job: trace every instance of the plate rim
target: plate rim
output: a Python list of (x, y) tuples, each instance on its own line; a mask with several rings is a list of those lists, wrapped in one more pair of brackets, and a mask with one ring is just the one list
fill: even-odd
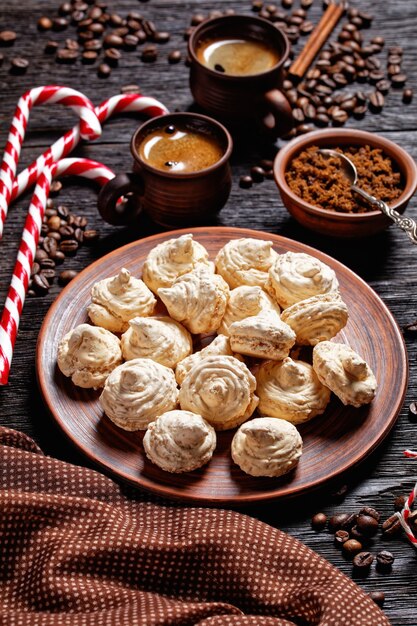
[(112, 476), (121, 479), (137, 488), (168, 499), (203, 505), (220, 506), (228, 503), (236, 506), (277, 499), (292, 499), (317, 490), (341, 476), (370, 456), (389, 434), (396, 423), (407, 393), (409, 373), (408, 355), (403, 335), (394, 316), (385, 303), (373, 288), (355, 272), (333, 257), (313, 247), (293, 239), (265, 231), (231, 226), (209, 226), (187, 228), (165, 231), (139, 239), (111, 251), (85, 267), (73, 280), (81, 280), (83, 276), (102, 263), (104, 259), (108, 259), (145, 241), (162, 241), (190, 233), (197, 238), (200, 233), (234, 231), (242, 237), (272, 238), (273, 242), (285, 247), (285, 241), (291, 241), (302, 246), (305, 252), (321, 258), (324, 262), (328, 261), (337, 266), (351, 274), (367, 289), (371, 291), (390, 320), (401, 347), (402, 374), (401, 379), (402, 393), (398, 398), (388, 426), (382, 430), (377, 439), (347, 464), (326, 476), (289, 493), (280, 493), (282, 487), (266, 492), (238, 495), (231, 497), (213, 497), (179, 493), (177, 488), (158, 484), (144, 477), (136, 480), (123, 471), (108, 465), (72, 435), (65, 422), (54, 412), (49, 396), (45, 376), (40, 376), (42, 350), (49, 320), (53, 316), (61, 301), (74, 286), (72, 281), (64, 288), (51, 305), (44, 318), (37, 338), (35, 361), (35, 370), (38, 387), (44, 404), (52, 418), (73, 446), (90, 460)]

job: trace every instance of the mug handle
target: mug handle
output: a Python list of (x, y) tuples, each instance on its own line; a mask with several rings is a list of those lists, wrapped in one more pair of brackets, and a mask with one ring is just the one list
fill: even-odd
[(140, 175), (132, 173), (123, 173), (117, 175), (106, 183), (101, 189), (98, 195), (98, 210), (103, 219), (109, 224), (118, 226), (132, 223), (141, 211), (141, 209), (135, 197), (130, 198), (128, 197), (118, 204), (118, 200), (123, 196), (129, 194), (133, 194), (133, 196), (142, 196), (144, 193), (144, 181)]
[(279, 89), (274, 89), (264, 94), (264, 98), (269, 111), (262, 121), (265, 128), (270, 132), (275, 132), (276, 136), (285, 136), (292, 130), (294, 123), (291, 106), (285, 95)]

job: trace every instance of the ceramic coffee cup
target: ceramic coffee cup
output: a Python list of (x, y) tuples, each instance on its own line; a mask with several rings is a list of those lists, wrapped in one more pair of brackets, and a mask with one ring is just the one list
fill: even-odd
[[(122, 225), (132, 223), (143, 209), (157, 223), (168, 228), (208, 223), (228, 200), (232, 182), (229, 161), (233, 146), (230, 134), (222, 124), (204, 115), (183, 112), (164, 115), (147, 121), (135, 131), (131, 141), (131, 151), (133, 158), (133, 172), (117, 175), (102, 187), (98, 199), (98, 209), (104, 220), (112, 225)], [(127, 201), (118, 202), (123, 195)]]
[[(281, 90), (283, 79), (283, 68), (289, 54), (289, 42), (284, 33), (267, 20), (258, 17), (239, 15), (232, 15), (215, 18), (204, 22), (196, 28), (189, 39), (188, 50), (191, 61), (190, 70), (190, 87), (196, 103), (211, 115), (225, 123), (231, 129), (248, 122), (254, 122), (276, 137), (285, 135), (290, 131), (293, 125), (291, 106)], [(250, 64), (245, 68), (222, 67), (221, 63), (210, 62), (206, 54), (223, 42), (249, 42), (252, 48), (246, 56), (249, 60), (258, 58), (259, 65)], [(236, 49), (230, 48), (230, 61), (236, 60)], [(218, 48), (213, 55), (213, 59), (219, 58)], [(212, 48), (207, 50), (212, 43)]]

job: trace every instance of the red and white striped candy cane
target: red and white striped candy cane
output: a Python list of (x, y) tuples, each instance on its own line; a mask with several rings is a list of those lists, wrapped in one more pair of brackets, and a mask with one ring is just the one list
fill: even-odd
[(0, 385), (7, 384), (20, 319), (30, 278), (32, 265), (34, 260), (51, 183), (53, 176), (72, 175), (80, 176), (93, 180), (102, 185), (115, 176), (113, 172), (103, 164), (87, 159), (64, 159), (58, 162), (46, 165), (39, 178), (33, 194), (24, 227), (11, 282), (0, 322)]
[[(57, 161), (70, 153), (80, 141), (80, 125), (78, 124), (59, 139), (41, 155), (27, 168), (20, 173), (14, 182), (12, 193), (12, 201), (19, 196), (30, 187), (35, 184), (39, 175), (48, 159), (52, 158), (53, 161)], [(132, 112), (140, 113), (149, 117), (154, 117), (168, 113), (168, 109), (160, 102), (156, 99), (138, 94), (124, 94), (111, 97), (103, 102), (95, 108), (95, 112), (101, 124), (105, 123), (108, 119), (118, 114)]]
[(43, 104), (60, 104), (70, 107), (80, 116), (80, 134), (82, 138), (90, 140), (97, 138), (101, 133), (101, 126), (91, 101), (79, 91), (66, 87), (52, 85), (35, 88), (28, 91), (19, 99), (9, 133), (4, 154), (0, 172), (0, 236), (2, 235), (4, 224), (6, 218), (11, 196), (22, 145), (28, 123), (31, 107)]
[[(417, 549), (417, 539), (414, 534), (408, 522), (409, 517), (411, 513), (411, 508), (417, 496), (417, 483), (416, 483), (413, 490), (409, 495), (407, 499), (401, 512), (397, 512), (396, 515), (400, 522), (405, 532), (407, 537), (413, 546)], [(409, 450), (405, 450), (404, 455), (408, 458), (412, 458), (417, 459), (417, 452)]]

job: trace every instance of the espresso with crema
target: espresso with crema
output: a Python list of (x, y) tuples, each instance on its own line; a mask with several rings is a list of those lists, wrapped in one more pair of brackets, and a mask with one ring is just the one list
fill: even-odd
[(198, 60), (204, 65), (212, 70), (232, 76), (246, 76), (259, 74), (267, 71), (271, 69), (279, 62), (280, 58), (279, 54), (273, 47), (262, 41), (254, 39), (237, 38), (217, 38), (202, 40), (199, 44), (196, 51)]
[(154, 129), (141, 139), (135, 147), (140, 158), (146, 163), (159, 170), (178, 173), (189, 173), (201, 171), (217, 163), (223, 156), (224, 150), (219, 141), (214, 135), (185, 126), (179, 125), (170, 125)]

